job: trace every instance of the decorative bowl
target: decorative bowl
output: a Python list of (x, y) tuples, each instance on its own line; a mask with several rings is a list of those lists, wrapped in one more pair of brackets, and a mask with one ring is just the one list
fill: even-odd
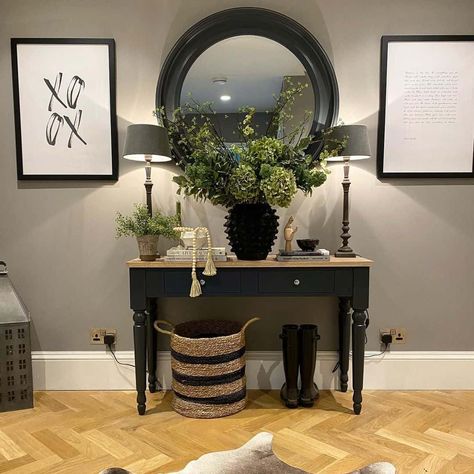
[(297, 239), (297, 243), (301, 250), (304, 251), (314, 251), (318, 245), (319, 243), (319, 239)]
[[(193, 247), (193, 243), (194, 231), (185, 231), (181, 232), (180, 239), (184, 245), (185, 249), (190, 249)], [(207, 242), (207, 234), (203, 231), (196, 231), (196, 250), (204, 246)]]

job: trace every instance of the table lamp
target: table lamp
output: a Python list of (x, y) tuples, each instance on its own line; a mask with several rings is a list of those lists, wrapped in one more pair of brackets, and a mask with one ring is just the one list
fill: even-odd
[(129, 160), (145, 162), (145, 169), (146, 179), (144, 184), (146, 191), (147, 208), (150, 215), (152, 215), (152, 196), (151, 198), (153, 184), (151, 180), (151, 162), (166, 162), (171, 160), (171, 152), (168, 139), (167, 130), (163, 126), (144, 124), (134, 124), (127, 127), (123, 157)]
[[(341, 236), (342, 240), (342, 245), (335, 253), (335, 257), (356, 257), (355, 253), (348, 243), (351, 236), (349, 222), (349, 190), (351, 183), (349, 177), (350, 161), (370, 158), (371, 154), (366, 125), (342, 125), (326, 130), (325, 135), (328, 139), (327, 147), (328, 151), (337, 150), (337, 155), (328, 158), (327, 161), (340, 161), (344, 162), (344, 178), (342, 182), (343, 190), (344, 194), (343, 199), (343, 209), (342, 232)], [(338, 150), (338, 145), (344, 141), (346, 142), (344, 148)]]

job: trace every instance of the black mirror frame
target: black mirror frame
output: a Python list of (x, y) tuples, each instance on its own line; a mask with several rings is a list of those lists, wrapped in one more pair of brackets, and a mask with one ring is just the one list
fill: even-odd
[[(170, 51), (162, 67), (156, 91), (156, 108), (164, 107), (166, 117), (170, 117), (173, 111), (179, 107), (181, 91), (185, 78), (193, 63), (209, 47), (222, 40), (241, 35), (253, 35), (265, 37), (281, 44), (291, 51), (301, 62), (307, 71), (314, 91), (315, 101), (314, 118), (310, 134), (315, 135), (322, 130), (335, 124), (337, 120), (339, 104), (338, 86), (335, 73), (327, 54), (313, 35), (296, 21), (275, 11), (254, 7), (240, 7), (221, 11), (205, 18), (197, 23), (185, 32)], [(316, 157), (321, 152), (321, 145), (314, 144), (306, 151)], [(180, 163), (181, 157), (179, 149), (173, 146), (173, 152)]]

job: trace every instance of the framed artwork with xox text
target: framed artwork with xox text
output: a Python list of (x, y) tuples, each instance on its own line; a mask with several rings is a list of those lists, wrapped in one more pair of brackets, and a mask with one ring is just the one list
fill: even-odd
[(17, 174), (19, 180), (118, 180), (117, 118), (116, 111), (115, 43), (113, 39), (46, 39), (12, 38), (11, 43), (14, 102), (16, 136)]
[(381, 44), (380, 106), (378, 132), (377, 174), (379, 178), (474, 178), (474, 35), (458, 36), (383, 36)]

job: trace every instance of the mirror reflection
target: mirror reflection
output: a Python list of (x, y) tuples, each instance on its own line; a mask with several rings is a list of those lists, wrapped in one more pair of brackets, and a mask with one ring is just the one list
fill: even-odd
[[(267, 38), (250, 35), (228, 38), (213, 45), (196, 59), (185, 78), (180, 96), (180, 106), (188, 119), (202, 114), (195, 109), (196, 104), (211, 104), (206, 114), (212, 120), (225, 142), (232, 143), (240, 141), (235, 131), (237, 123), (243, 119), (242, 109), (246, 107), (255, 107), (254, 123), (256, 127), (256, 133), (261, 135), (270, 134), (280, 138), (286, 136), (301, 123), (305, 123), (303, 130), (305, 135), (309, 134), (314, 118), (315, 98), (311, 82), (304, 67), (295, 55), (281, 44)], [(278, 128), (269, 130), (273, 110), (280, 93), (299, 83), (305, 86), (288, 111), (288, 118)]]

